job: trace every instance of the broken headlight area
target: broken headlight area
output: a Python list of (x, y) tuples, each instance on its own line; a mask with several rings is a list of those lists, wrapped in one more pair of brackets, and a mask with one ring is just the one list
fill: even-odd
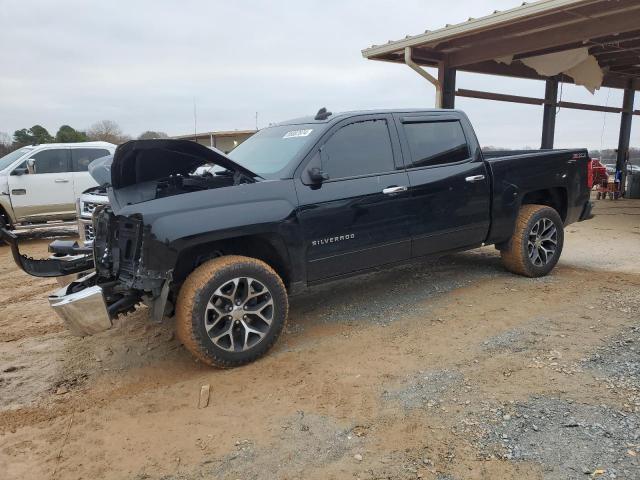
[[(108, 207), (102, 209), (95, 213), (93, 218), (96, 235), (93, 246), (96, 273), (103, 282), (113, 281), (112, 293), (120, 296), (116, 303), (108, 301), (111, 314), (123, 313), (131, 309), (137, 303), (143, 301), (149, 305), (153, 305), (159, 297), (163, 299), (163, 305), (154, 306), (154, 311), (158, 309), (164, 310), (164, 304), (167, 296), (166, 291), (171, 279), (170, 271), (156, 271), (148, 268), (144, 263), (145, 242), (149, 243), (149, 235), (140, 216), (116, 216)], [(154, 319), (162, 319), (154, 313)]]
[(136, 274), (140, 266), (143, 228), (142, 218), (136, 217), (115, 216), (109, 208), (104, 208), (94, 214), (94, 228), (96, 235), (93, 246), (96, 270), (99, 276), (105, 278), (117, 279), (122, 283), (131, 287), (135, 286)]

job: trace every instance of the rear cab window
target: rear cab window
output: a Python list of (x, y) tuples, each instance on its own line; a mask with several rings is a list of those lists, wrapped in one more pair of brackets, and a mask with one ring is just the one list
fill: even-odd
[(92, 161), (102, 157), (110, 155), (109, 151), (105, 149), (95, 148), (71, 148), (71, 154), (72, 166), (73, 172), (84, 172), (88, 170), (88, 166)]
[(387, 122), (385, 119), (373, 119), (353, 122), (343, 126), (333, 133), (321, 148), (321, 168), (329, 177), (329, 181), (352, 177), (380, 174), (395, 171), (394, 159), (392, 145)]
[(406, 118), (401, 121), (404, 134), (410, 153), (409, 158), (405, 159), (406, 167), (411, 168), (427, 167), (462, 162), (470, 159), (470, 151), (462, 125), (459, 120), (425, 120)]

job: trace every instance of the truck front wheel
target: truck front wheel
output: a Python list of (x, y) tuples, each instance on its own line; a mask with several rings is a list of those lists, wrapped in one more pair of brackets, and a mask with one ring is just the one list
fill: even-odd
[(270, 266), (259, 260), (247, 257), (230, 255), (217, 258), (204, 263), (191, 273), (182, 286), (176, 302), (176, 325), (178, 338), (193, 355), (204, 363), (217, 367), (228, 368), (250, 363), (263, 355), (273, 346), (285, 326), (288, 310), (287, 294), (282, 280)]
[(562, 252), (564, 236), (563, 231), (563, 223), (557, 211), (549, 206), (528, 204), (521, 207), (513, 235), (505, 248), (501, 250), (502, 261), (506, 269), (514, 273), (529, 277), (539, 277), (548, 274), (556, 265)]

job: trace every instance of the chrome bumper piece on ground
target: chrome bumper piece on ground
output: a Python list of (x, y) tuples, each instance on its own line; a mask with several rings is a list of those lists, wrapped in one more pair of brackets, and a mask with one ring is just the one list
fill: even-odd
[[(95, 272), (67, 285), (49, 296), (49, 303), (51, 307), (60, 317), (71, 332), (79, 336), (91, 335), (111, 328), (112, 324), (101, 287), (97, 285), (91, 285)], [(78, 291), (72, 292), (81, 284), (90, 285)]]

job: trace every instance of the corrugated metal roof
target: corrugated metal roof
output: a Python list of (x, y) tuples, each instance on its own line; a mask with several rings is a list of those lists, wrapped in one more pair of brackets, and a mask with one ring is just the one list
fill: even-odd
[[(503, 11), (497, 11), (490, 15), (432, 31), (379, 45), (375, 45), (362, 51), (364, 58), (390, 62), (405, 63), (405, 49), (410, 47), (412, 61), (423, 66), (436, 66), (443, 64), (448, 67), (463, 71), (536, 79), (546, 78), (522, 62), (527, 58), (581, 48), (587, 48), (591, 56), (595, 57), (604, 74), (603, 85), (618, 88), (626, 88), (630, 85), (640, 85), (640, 0), (542, 0)], [(564, 76), (563, 81), (571, 82), (572, 78)]]
[(410, 47), (439, 42), (462, 35), (480, 31), (500, 25), (508, 24), (527, 17), (550, 14), (555, 11), (577, 6), (592, 4), (599, 0), (541, 0), (536, 2), (529, 3), (525, 2), (520, 6), (504, 11), (495, 10), (492, 14), (476, 19), (470, 18), (465, 22), (454, 24), (448, 24), (444, 27), (433, 31), (426, 30), (424, 33), (416, 35), (408, 35), (403, 39), (394, 41), (390, 40), (384, 45), (374, 45), (361, 51), (364, 57), (368, 58)]

